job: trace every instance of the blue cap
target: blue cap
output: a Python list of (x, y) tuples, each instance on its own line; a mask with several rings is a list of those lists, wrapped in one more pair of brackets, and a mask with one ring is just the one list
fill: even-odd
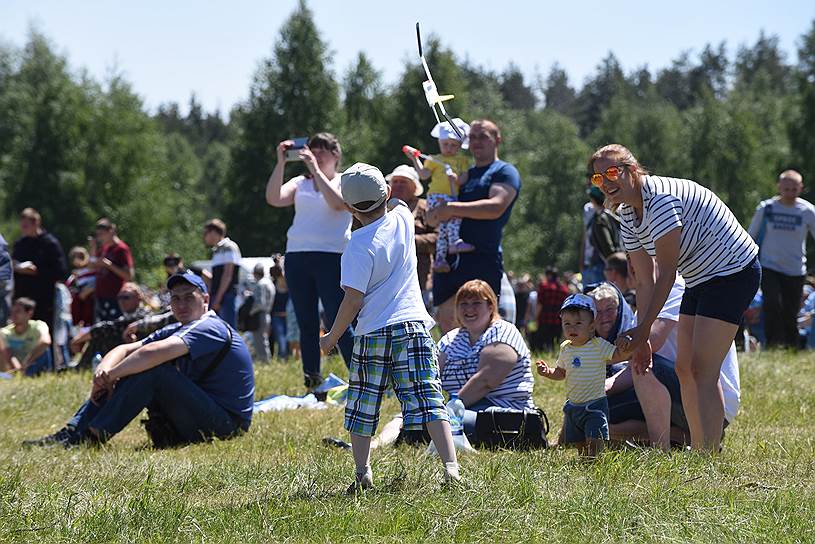
[(560, 313), (567, 309), (583, 309), (591, 312), (593, 317), (596, 317), (596, 306), (593, 298), (587, 295), (578, 293), (570, 295), (566, 298), (561, 306)]
[(185, 282), (197, 288), (205, 294), (209, 293), (208, 292), (206, 285), (201, 277), (189, 271), (182, 273), (177, 273), (171, 276), (167, 281), (167, 287), (169, 291), (171, 289), (180, 282)]

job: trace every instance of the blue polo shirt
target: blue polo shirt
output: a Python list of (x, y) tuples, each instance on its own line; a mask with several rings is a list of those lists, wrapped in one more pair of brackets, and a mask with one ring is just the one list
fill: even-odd
[(228, 325), (212, 311), (208, 311), (199, 319), (186, 324), (174, 323), (155, 332), (142, 341), (143, 345), (172, 336), (180, 337), (189, 350), (188, 354), (175, 360), (179, 370), (198, 385), (222, 408), (246, 422), (251, 421), (254, 398), (254, 377), (252, 361), (248, 350), (239, 333), (232, 329), (232, 342), (230, 350), (221, 362), (204, 380), (200, 380), (201, 375), (223, 347), (228, 338), (227, 329)]
[(465, 241), (475, 245), (475, 253), (481, 253), (496, 254), (501, 253), (502, 231), (508, 221), (515, 202), (520, 192), (521, 184), (519, 172), (513, 165), (501, 160), (497, 160), (489, 165), (480, 167), (473, 167), (468, 170), (468, 182), (460, 188), (458, 200), (462, 202), (470, 202), (489, 198), (489, 192), (492, 184), (504, 184), (516, 190), (516, 195), (511, 204), (500, 217), (494, 220), (479, 220), (466, 218), (462, 220), (460, 232), (461, 238)]

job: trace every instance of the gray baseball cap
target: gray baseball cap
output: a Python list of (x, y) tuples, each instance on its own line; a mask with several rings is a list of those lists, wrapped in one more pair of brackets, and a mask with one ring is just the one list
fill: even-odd
[[(346, 170), (341, 176), (341, 192), (344, 201), (355, 210), (362, 213), (367, 213), (377, 208), (387, 199), (388, 191), (388, 186), (383, 175), (379, 169), (374, 166), (363, 163), (356, 163)], [(359, 204), (369, 202), (373, 203), (360, 209)]]

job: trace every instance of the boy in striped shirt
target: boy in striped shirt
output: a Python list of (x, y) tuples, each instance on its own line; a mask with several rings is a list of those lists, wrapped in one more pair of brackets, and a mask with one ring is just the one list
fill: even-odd
[(608, 423), (609, 409), (605, 391), (606, 365), (626, 360), (628, 355), (619, 351), (614, 345), (595, 335), (595, 325), (596, 309), (593, 298), (583, 294), (573, 294), (566, 298), (560, 309), (561, 322), (565, 339), (562, 344), (556, 367), (549, 367), (543, 359), (537, 362), (537, 370), (540, 375), (550, 379), (567, 381), (567, 400), (564, 406), (563, 442), (577, 445), (581, 454), (588, 457), (595, 457), (603, 450), (604, 441), (609, 439)]

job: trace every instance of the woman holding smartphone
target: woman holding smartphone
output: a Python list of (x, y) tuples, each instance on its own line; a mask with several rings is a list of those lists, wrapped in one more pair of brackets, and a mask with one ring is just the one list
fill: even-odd
[[(295, 146), (294, 140), (281, 141), (277, 147), (277, 163), (266, 185), (266, 202), (274, 207), (294, 206), (295, 213), (292, 224), (287, 233), (285, 276), (300, 332), (305, 387), (311, 390), (321, 383), (319, 342), (320, 322), (318, 303), (322, 300), (328, 329), (332, 326), (343, 296), (340, 286), (340, 258), (350, 237), (351, 217), (344, 204), (340, 190), (340, 176), (337, 168), (341, 158), (341, 146), (335, 135), (323, 132), (312, 136), (306, 145), (298, 150), (297, 157), (306, 165), (307, 173), (283, 182), (287, 151), (292, 151)], [(353, 345), (350, 327), (341, 337), (338, 347), (347, 365), (350, 361)]]

